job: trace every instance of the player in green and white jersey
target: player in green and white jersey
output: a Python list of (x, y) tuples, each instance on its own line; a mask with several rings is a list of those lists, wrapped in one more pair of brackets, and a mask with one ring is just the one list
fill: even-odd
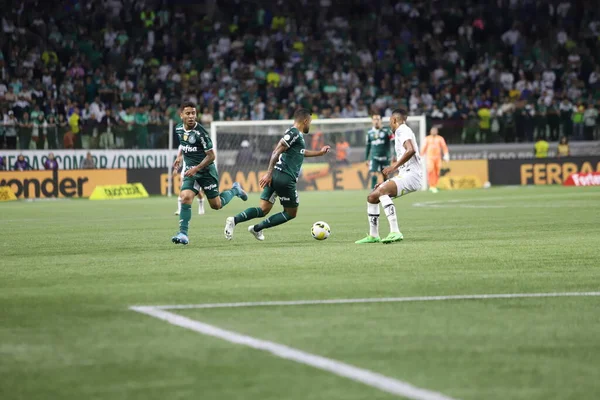
[(366, 152), (365, 157), (369, 169), (369, 173), (371, 177), (371, 188), (373, 189), (377, 184), (377, 172), (381, 173), (383, 178), (382, 182), (387, 180), (388, 176), (383, 173), (383, 170), (390, 165), (390, 150), (393, 146), (394, 135), (390, 128), (382, 126), (381, 116), (375, 113), (372, 117), (372, 128), (367, 132), (366, 141)]
[(175, 160), (173, 167), (177, 171), (183, 157), (184, 165), (184, 177), (180, 195), (182, 202), (180, 216), (180, 229), (178, 234), (172, 238), (173, 244), (189, 244), (188, 232), (189, 222), (191, 218), (191, 205), (195, 196), (202, 189), (212, 209), (220, 209), (229, 203), (232, 198), (236, 196), (246, 201), (248, 196), (237, 182), (233, 184), (232, 188), (219, 193), (219, 177), (214, 163), (215, 155), (212, 142), (206, 129), (196, 121), (196, 105), (191, 102), (184, 102), (181, 108), (180, 116), (183, 122), (175, 127), (175, 131), (180, 143), (181, 154)]
[(264, 240), (263, 230), (285, 223), (296, 217), (299, 204), (299, 200), (296, 185), (305, 156), (306, 157), (322, 156), (330, 151), (330, 146), (324, 146), (318, 151), (306, 150), (304, 135), (309, 132), (311, 121), (311, 112), (305, 109), (299, 109), (294, 114), (294, 124), (285, 133), (272, 154), (266, 174), (259, 181), (262, 191), (259, 207), (249, 208), (233, 217), (227, 217), (224, 233), (227, 240), (231, 240), (236, 225), (249, 220), (265, 216), (270, 212), (277, 196), (284, 210), (264, 220), (256, 225), (249, 226), (248, 230), (257, 240)]

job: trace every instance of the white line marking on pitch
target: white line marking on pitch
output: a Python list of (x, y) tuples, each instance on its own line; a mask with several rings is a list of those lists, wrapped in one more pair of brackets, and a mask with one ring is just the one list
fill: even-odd
[[(457, 199), (430, 201), (418, 202), (412, 204), (413, 207), (446, 208), (450, 207), (465, 208), (531, 208), (535, 207), (554, 208), (563, 207), (566, 205), (542, 204), (519, 204), (511, 203), (517, 200), (535, 200), (539, 198), (558, 197), (581, 197), (590, 195), (594, 197), (598, 197), (598, 192), (584, 192), (572, 193), (551, 193), (536, 195), (510, 196), (499, 196), (464, 199)], [(499, 200), (508, 200), (509, 204), (497, 205), (480, 205), (464, 204), (464, 203), (497, 201)]]
[(373, 298), (341, 299), (309, 300), (285, 301), (240, 302), (230, 303), (213, 303), (181, 305), (172, 305), (140, 306), (143, 307), (150, 307), (154, 309), (166, 310), (171, 309), (202, 309), (225, 308), (252, 307), (283, 306), (317, 305), (324, 304), (343, 304), (366, 303), (383, 303), (406, 302), (439, 301), (462, 300), (478, 300), (495, 299), (518, 298), (570, 297), (587, 297), (600, 296), (600, 292), (557, 292), (555, 293), (524, 293), (502, 294), (485, 294), (463, 295), (431, 296), (407, 297)]
[(196, 332), (221, 339), (232, 343), (244, 345), (259, 350), (268, 352), (278, 357), (320, 369), (378, 389), (382, 391), (414, 400), (455, 400), (440, 393), (416, 387), (408, 383), (379, 374), (372, 371), (360, 368), (328, 358), (312, 354), (280, 344), (244, 335), (201, 322), (166, 311), (146, 306), (135, 306), (130, 309)]

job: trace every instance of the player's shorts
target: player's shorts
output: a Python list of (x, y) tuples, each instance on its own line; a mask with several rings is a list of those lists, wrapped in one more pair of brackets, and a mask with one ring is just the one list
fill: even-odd
[(192, 177), (186, 177), (184, 176), (181, 190), (192, 190), (197, 195), (201, 188), (208, 199), (216, 198), (219, 194), (219, 178), (218, 173), (214, 164), (212, 164)]
[(409, 193), (420, 190), (422, 186), (422, 175), (419, 173), (408, 171), (399, 170), (399, 172), (397, 176), (390, 179), (392, 181), (396, 184), (397, 189), (397, 193), (395, 197), (400, 197)]
[(390, 165), (389, 159), (387, 158), (382, 158), (374, 159), (376, 158), (371, 158), (369, 162), (369, 172), (381, 172), (382, 170)]
[(295, 208), (299, 206), (299, 199), (296, 184), (296, 180), (290, 176), (275, 169), (272, 176), (272, 181), (270, 185), (264, 188), (260, 198), (274, 205), (276, 197), (279, 197), (281, 205), (285, 208)]

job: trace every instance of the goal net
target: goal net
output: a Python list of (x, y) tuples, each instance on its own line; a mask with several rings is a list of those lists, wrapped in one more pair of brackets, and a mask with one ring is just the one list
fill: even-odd
[[(307, 149), (319, 150), (323, 145), (330, 145), (332, 149), (331, 153), (323, 157), (313, 157), (305, 159), (298, 182), (298, 190), (357, 190), (370, 188), (368, 168), (364, 158), (366, 134), (372, 125), (370, 118), (348, 118), (346, 119), (316, 119), (312, 121), (310, 132), (305, 137)], [(258, 181), (266, 169), (272, 152), (286, 130), (293, 124), (293, 120), (270, 120), (268, 121), (221, 121), (212, 123), (210, 129), (211, 137), (216, 153), (216, 162), (220, 177), (220, 186), (224, 188), (230, 187), (233, 182), (239, 181), (247, 192), (261, 192)], [(425, 116), (409, 116), (407, 123), (414, 131), (420, 146), (426, 135)], [(422, 188), (427, 189), (426, 174), (424, 174)], [(389, 118), (383, 118), (383, 125), (387, 126)]]

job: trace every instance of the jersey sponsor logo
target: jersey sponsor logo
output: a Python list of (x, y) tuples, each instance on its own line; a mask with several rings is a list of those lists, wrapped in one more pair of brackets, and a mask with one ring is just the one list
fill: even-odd
[(210, 184), (212, 185), (204, 186), (203, 189), (206, 190), (211, 190), (216, 188), (217, 186), (217, 184)]
[(196, 152), (198, 151), (198, 147), (194, 146), (194, 147), (187, 145), (186, 146), (182, 146), (182, 151), (185, 153), (192, 152)]
[(290, 201), (291, 199), (287, 197), (280, 196), (280, 200), (283, 201)]

